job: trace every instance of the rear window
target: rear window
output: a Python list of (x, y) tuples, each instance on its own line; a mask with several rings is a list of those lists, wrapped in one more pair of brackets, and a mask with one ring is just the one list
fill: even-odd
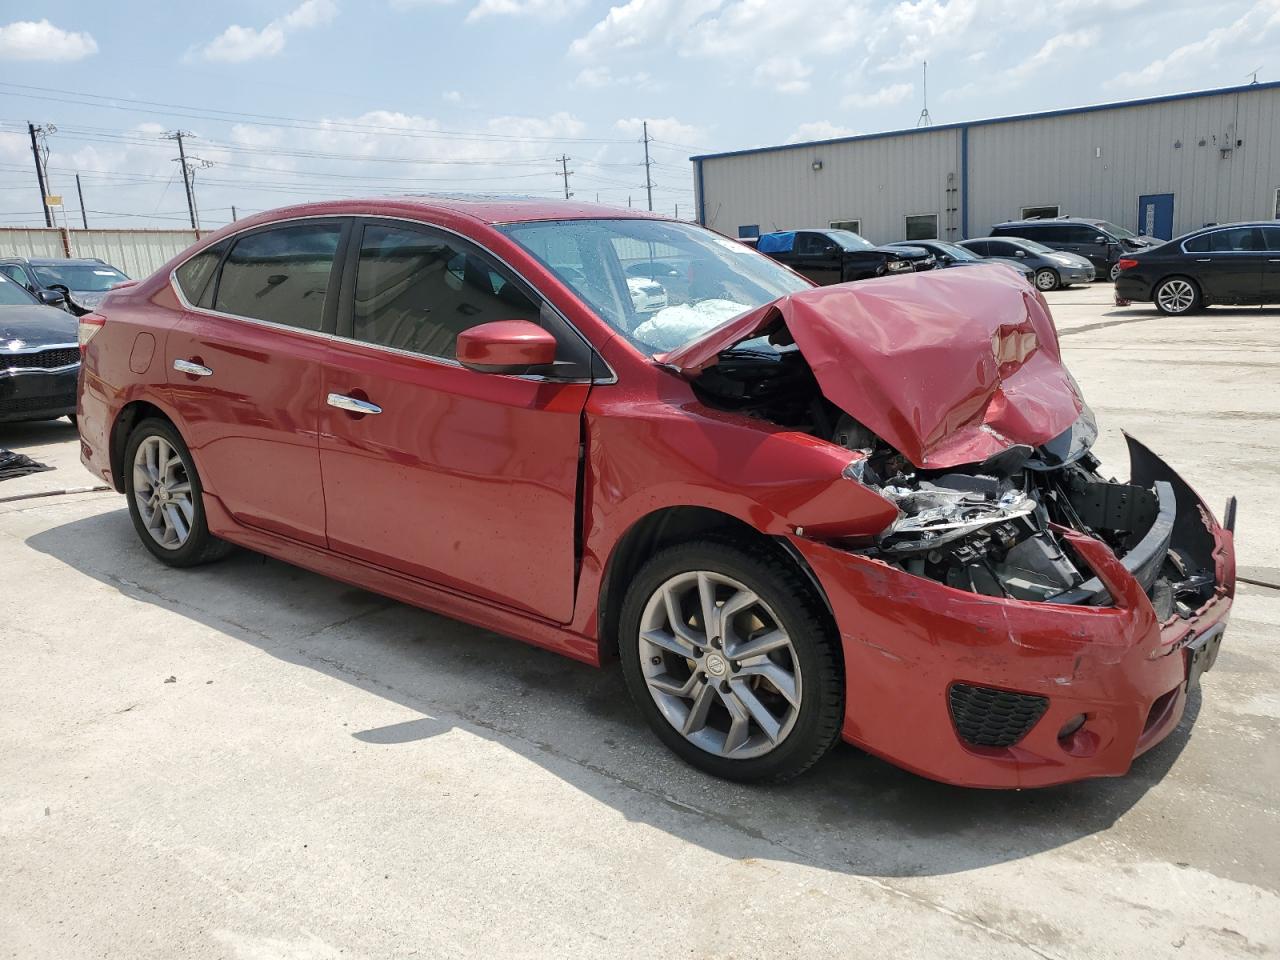
[(189, 259), (175, 271), (175, 279), (188, 303), (196, 306), (207, 307), (211, 305), (213, 284), (212, 280), (227, 244), (223, 241), (204, 250)]
[(215, 309), (229, 314), (315, 331), (321, 330), (330, 275), (343, 229), (339, 223), (304, 223), (264, 230), (247, 235), (236, 242), (225, 261), (217, 286)]

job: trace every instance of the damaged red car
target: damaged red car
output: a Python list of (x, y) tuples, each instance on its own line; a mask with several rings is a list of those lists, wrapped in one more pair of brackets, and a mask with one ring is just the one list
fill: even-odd
[[(742, 780), (784, 780), (810, 767), (840, 738), (917, 773), (956, 784), (1011, 789), (1119, 774), (1176, 727), (1190, 691), (1214, 661), (1234, 596), (1233, 503), (1220, 522), (1185, 481), (1133, 438), (1127, 482), (1107, 479), (1092, 451), (1095, 420), (1067, 369), (1045, 299), (1003, 266), (909, 275), (821, 289), (752, 249), (690, 224), (573, 202), (411, 198), (323, 203), (278, 210), (232, 224), (79, 320), (83, 351), (78, 410), (84, 464), (124, 494), (140, 540), (163, 563), (192, 567), (240, 546), (595, 664), (617, 659), (640, 712), (671, 750), (706, 772)], [(628, 280), (642, 274), (664, 288), (639, 295)]]

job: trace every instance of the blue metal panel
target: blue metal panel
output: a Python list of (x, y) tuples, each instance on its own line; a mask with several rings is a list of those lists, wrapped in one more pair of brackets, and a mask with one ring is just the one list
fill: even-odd
[(1280, 80), (1229, 87), (1079, 107), (917, 128), (904, 129), (845, 137), (699, 155), (689, 158), (701, 165), (702, 160), (751, 155), (886, 138), (929, 133), (1029, 120), (1050, 118), (1232, 94), (1280, 88)]
[(1138, 230), (1140, 234), (1168, 240), (1173, 238), (1174, 194), (1160, 194), (1158, 195), (1144, 195), (1139, 197)]

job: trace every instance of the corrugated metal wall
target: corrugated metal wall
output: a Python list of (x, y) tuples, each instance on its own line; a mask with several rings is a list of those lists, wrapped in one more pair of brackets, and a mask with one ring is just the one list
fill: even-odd
[[(763, 233), (778, 229), (825, 226), (832, 221), (860, 220), (863, 235), (877, 243), (903, 239), (905, 215), (938, 214), (940, 236), (958, 238), (958, 212), (950, 215), (955, 232), (947, 234), (948, 209), (958, 206), (960, 167), (960, 131), (946, 130), (910, 136), (836, 143), (702, 161), (706, 225), (729, 236), (737, 236), (739, 226), (758, 224)], [(822, 170), (813, 170), (814, 161), (822, 162)]]
[[(1175, 235), (1211, 222), (1275, 217), (1280, 177), (1280, 88), (1266, 87), (1152, 103), (1067, 113), (1043, 118), (968, 124), (968, 236), (987, 236), (993, 223), (1021, 216), (1023, 207), (1057, 205), (1061, 214), (1104, 218), (1136, 230), (1140, 195), (1173, 193)], [(939, 236), (959, 239), (961, 216), (947, 217), (947, 208), (960, 202), (962, 127), (702, 159), (701, 191), (706, 225), (733, 237), (741, 226), (758, 224), (761, 230), (825, 226), (832, 220), (861, 220), (864, 235), (877, 243), (903, 239), (906, 215), (939, 212)], [(954, 176), (955, 192), (947, 193), (949, 174)], [(822, 160), (822, 170), (812, 170), (813, 160)]]
[(101, 258), (133, 278), (144, 278), (197, 240), (198, 236), (194, 230), (64, 230), (57, 228), (0, 228), (0, 257), (65, 257), (68, 246), (73, 257)]
[(1276, 190), (1280, 187), (1280, 90), (1267, 89), (1124, 108), (972, 127), (969, 136), (970, 235), (986, 235), (993, 223), (1020, 217), (1023, 206), (1058, 205), (1062, 215), (1097, 216), (1137, 230), (1139, 195), (1174, 194), (1174, 232), (1175, 236), (1208, 223), (1275, 217)]

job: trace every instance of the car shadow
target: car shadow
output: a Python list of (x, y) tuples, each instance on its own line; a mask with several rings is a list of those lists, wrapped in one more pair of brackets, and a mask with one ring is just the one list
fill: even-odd
[(411, 744), (459, 728), (524, 756), (622, 815), (732, 858), (759, 857), (762, 842), (773, 857), (853, 874), (904, 877), (942, 875), (1024, 858), (1107, 829), (1167, 774), (1191, 735), (1200, 700), (1195, 694), (1176, 733), (1136, 762), (1127, 777), (1019, 792), (962, 789), (925, 780), (843, 744), (798, 781), (779, 786), (744, 786), (707, 777), (681, 763), (656, 742), (630, 703), (617, 666), (598, 670), (503, 637), (345, 585), (247, 551), (197, 570), (175, 571), (158, 563), (139, 544), (123, 507), (30, 535), (26, 544), (137, 601), (177, 613), (291, 664), (326, 675), (421, 714), (420, 718), (358, 732), (336, 725), (331, 734), (377, 748), (406, 751), (406, 762), (414, 762)]

